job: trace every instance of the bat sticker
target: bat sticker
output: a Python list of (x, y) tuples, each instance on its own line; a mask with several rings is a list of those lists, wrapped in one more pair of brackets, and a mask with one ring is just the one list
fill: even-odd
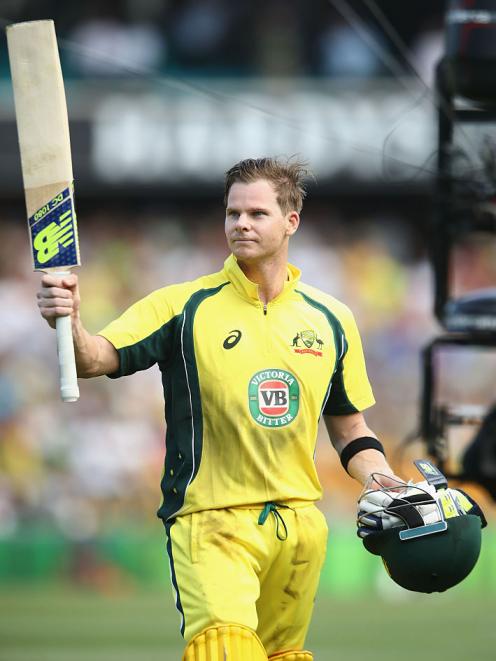
[(30, 217), (28, 222), (30, 230), (34, 270), (45, 270), (51, 268), (69, 268), (80, 264), (80, 260), (76, 216), (74, 204), (73, 188), (72, 186), (59, 193)]

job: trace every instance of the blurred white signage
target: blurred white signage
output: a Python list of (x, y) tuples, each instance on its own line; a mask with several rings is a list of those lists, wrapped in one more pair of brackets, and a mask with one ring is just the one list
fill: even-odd
[(411, 93), (386, 82), (343, 88), (293, 83), (281, 91), (275, 84), (273, 92), (266, 81), (261, 91), (240, 91), (240, 84), (226, 85), (208, 91), (208, 83), (203, 83), (203, 89), (166, 94), (162, 88), (155, 93), (108, 92), (98, 97), (93, 111), (91, 161), (100, 179), (110, 182), (163, 183), (173, 184), (187, 177), (192, 181), (209, 183), (219, 178), (227, 168), (240, 159), (265, 155), (296, 155), (308, 161), (316, 175), (326, 179), (346, 177), (364, 181), (394, 181), (425, 180), (433, 175), (436, 147), (435, 109), (431, 95), (424, 90)]

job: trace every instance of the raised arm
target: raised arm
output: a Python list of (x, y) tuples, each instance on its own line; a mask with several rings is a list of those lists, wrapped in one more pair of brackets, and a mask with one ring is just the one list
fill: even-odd
[[(386, 477), (379, 478), (382, 486), (396, 486), (398, 478), (394, 473), (381, 450), (382, 446), (374, 433), (368, 426), (362, 413), (358, 412), (347, 415), (335, 416), (326, 415), (324, 418), (329, 434), (332, 443), (341, 458), (343, 465), (351, 477), (364, 485), (371, 473), (380, 473)], [(392, 480), (388, 480), (386, 476), (391, 476)]]
[(37, 294), (38, 304), (41, 315), (53, 329), (57, 317), (71, 315), (76, 362), (78, 377), (87, 378), (114, 373), (119, 367), (119, 359), (118, 352), (110, 342), (101, 336), (90, 334), (84, 327), (80, 318), (80, 297), (77, 274), (71, 274), (62, 278), (51, 274), (43, 274), (41, 281), (41, 288)]

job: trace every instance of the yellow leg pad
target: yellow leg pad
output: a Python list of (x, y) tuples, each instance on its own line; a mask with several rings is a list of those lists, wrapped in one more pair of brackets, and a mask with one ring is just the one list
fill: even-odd
[[(206, 628), (190, 640), (184, 652), (183, 661), (267, 661), (267, 655), (261, 641), (253, 630), (245, 626), (232, 624), (224, 624)], [(305, 661), (307, 657), (301, 657)]]
[(313, 654), (308, 651), (302, 650), (304, 651), (289, 651), (280, 653), (270, 656), (270, 661), (313, 661)]

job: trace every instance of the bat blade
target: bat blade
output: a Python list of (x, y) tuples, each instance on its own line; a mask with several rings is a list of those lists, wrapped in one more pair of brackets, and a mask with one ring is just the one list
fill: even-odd
[[(46, 20), (13, 24), (7, 27), (7, 40), (14, 95), (23, 180), (34, 269), (60, 274), (67, 274), (70, 268), (80, 264), (79, 246), (74, 201), (72, 164), (68, 118), (64, 86), (53, 20)], [(56, 323), (62, 400), (75, 401), (79, 398), (70, 317), (59, 317)]]

